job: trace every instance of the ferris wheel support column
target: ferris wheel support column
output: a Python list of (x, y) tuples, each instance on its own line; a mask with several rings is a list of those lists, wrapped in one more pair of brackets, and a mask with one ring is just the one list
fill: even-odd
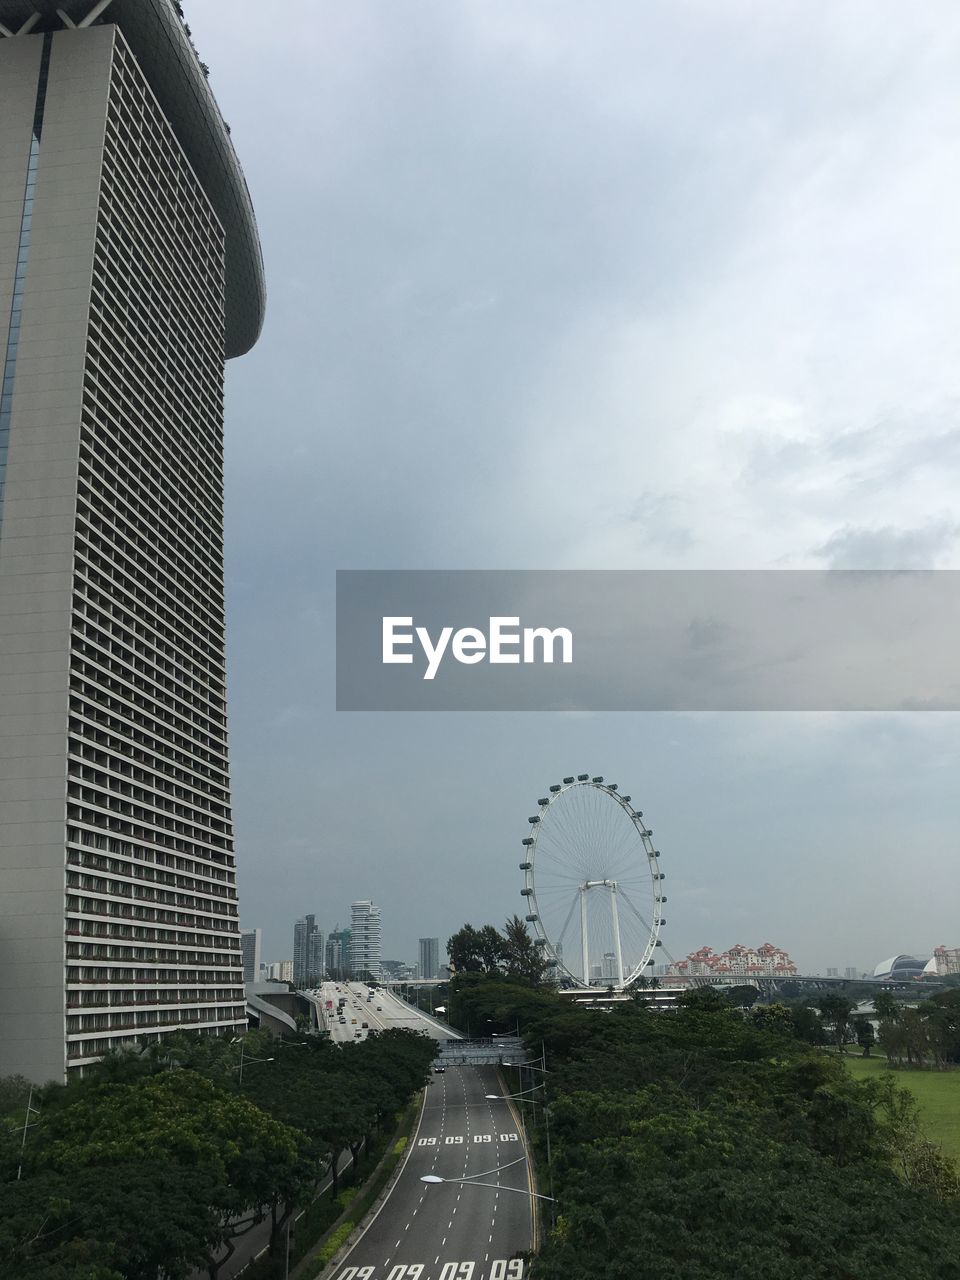
[(579, 886), (580, 901), (581, 946), (582, 954), (582, 969), (584, 985), (590, 986), (589, 969), (589, 957), (587, 915), (587, 902), (586, 895), (588, 891), (588, 884)]
[(612, 927), (615, 955), (617, 981), (619, 986), (623, 987), (623, 968), (617, 897), (617, 883), (614, 881), (610, 883)]

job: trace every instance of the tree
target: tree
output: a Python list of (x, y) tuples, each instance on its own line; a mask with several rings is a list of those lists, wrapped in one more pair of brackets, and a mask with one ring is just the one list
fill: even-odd
[(922, 1067), (925, 1063), (931, 1047), (930, 1025), (920, 1009), (905, 1006), (900, 1009), (898, 1021), (904, 1035), (904, 1046), (909, 1066)]
[(488, 925), (479, 930), (466, 923), (460, 930), (448, 939), (447, 948), (451, 966), (457, 973), (466, 972), (499, 973), (499, 964), (502, 957), (502, 940), (496, 929)]
[(12, 1075), (0, 1078), (0, 1116), (18, 1116), (22, 1119), (23, 1113), (28, 1101), (31, 1088), (31, 1082), (21, 1075)]
[(509, 978), (523, 981), (534, 987), (542, 986), (546, 965), (543, 949), (537, 947), (525, 923), (516, 914), (505, 923), (502, 941), (502, 955), (504, 972)]
[(858, 1045), (862, 1048), (864, 1057), (870, 1057), (870, 1051), (876, 1040), (876, 1034), (872, 1021), (865, 1014), (856, 1014), (851, 1020), (851, 1024), (857, 1039)]
[(205, 1202), (211, 1187), (203, 1169), (175, 1168), (163, 1160), (141, 1159), (85, 1167), (81, 1174), (46, 1167), (21, 1180), (0, 1185), (0, 1263), (3, 1273), (20, 1277), (103, 1277), (122, 1276), (129, 1280), (154, 1280), (161, 1271), (172, 1280), (180, 1280), (206, 1260), (205, 1241), (218, 1230), (216, 1211)]
[(960, 989), (955, 988), (940, 992), (920, 1005), (919, 1009), (927, 1024), (930, 1048), (934, 1056), (935, 1064), (942, 1069), (951, 1064), (960, 1063)]
[[(201, 1229), (195, 1218), (185, 1225), (176, 1216), (169, 1231), (168, 1254), (158, 1266), (175, 1276), (186, 1261), (203, 1262), (212, 1279), (235, 1248), (234, 1240), (263, 1218), (278, 1194), (286, 1202), (293, 1202), (308, 1173), (303, 1160), (304, 1136), (271, 1118), (246, 1099), (230, 1093), (191, 1071), (168, 1070), (128, 1083), (79, 1082), (58, 1091), (52, 1105), (43, 1107), (32, 1156), (34, 1170), (64, 1177), (77, 1190), (119, 1165), (141, 1162), (166, 1165), (169, 1177), (182, 1180), (205, 1211)], [(136, 1257), (122, 1261), (125, 1274), (139, 1264)]]
[(794, 1026), (794, 1033), (797, 1038), (812, 1045), (821, 1045), (825, 1043), (825, 1033), (821, 1019), (816, 1009), (808, 1005), (799, 1005), (791, 1007), (791, 1013)]
[(760, 997), (760, 991), (753, 985), (739, 985), (731, 988), (726, 992), (726, 997), (731, 1006), (739, 1008), (751, 1008)]
[(888, 1065), (895, 1066), (901, 1066), (907, 1056), (907, 1034), (906, 1029), (898, 1019), (882, 1019), (878, 1027), (878, 1041), (887, 1054)]
[(544, 1045), (549, 1070), (552, 1167), (561, 1216), (542, 1244), (536, 1263), (537, 1280), (707, 1280), (751, 1274), (774, 1280), (865, 1278), (908, 1280), (946, 1280), (957, 1275), (955, 1242), (960, 1229), (960, 1208), (951, 1189), (949, 1162), (939, 1169), (906, 1117), (895, 1149), (881, 1098), (869, 1083), (852, 1081), (842, 1061), (776, 1029), (781, 1019), (807, 1018), (819, 1029), (820, 1017), (812, 1008), (759, 1005), (748, 1018), (732, 1016), (728, 1003), (708, 988), (688, 992), (678, 1016), (664, 1016), (629, 1000), (602, 1014), (563, 1002), (558, 994), (476, 973), (457, 976), (451, 988), (458, 1013), (479, 1026), (487, 1017), (509, 1024), (521, 1018), (527, 1042)]
[(844, 1054), (848, 1034), (850, 1017), (855, 1006), (847, 997), (837, 994), (831, 993), (819, 997), (819, 1007), (824, 1021), (833, 1028), (833, 1037), (839, 1052)]
[(792, 1035), (796, 1032), (793, 1011), (781, 1003), (774, 1003), (769, 1005), (758, 1006), (751, 1011), (751, 1017), (754, 1025), (761, 1029), (775, 1032), (779, 1034)]
[(730, 1005), (726, 998), (714, 987), (706, 986), (690, 989), (682, 993), (677, 999), (677, 1005), (686, 1010), (711, 1013), (729, 1012)]
[(874, 1009), (879, 1019), (892, 1019), (898, 1016), (899, 1007), (892, 993), (887, 990), (880, 990), (873, 996), (873, 1003)]

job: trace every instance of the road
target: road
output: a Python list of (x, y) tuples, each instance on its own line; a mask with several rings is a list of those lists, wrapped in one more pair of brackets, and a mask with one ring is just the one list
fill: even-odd
[[(342, 1043), (365, 1039), (369, 1032), (397, 1027), (424, 1032), (440, 1042), (454, 1035), (397, 997), (379, 988), (368, 1002), (367, 984), (352, 982), (326, 982), (315, 992), (307, 992), (318, 1006), (321, 1025), (328, 1027), (333, 1042)], [(237, 1239), (235, 1252), (223, 1268), (220, 1280), (231, 1280), (265, 1250), (269, 1235), (269, 1223), (263, 1223)], [(341, 1024), (336, 1013), (331, 1014), (324, 1008), (326, 1000), (332, 1000), (335, 1012), (339, 997), (346, 996), (347, 1002), (343, 1014), (345, 1021)], [(193, 1272), (189, 1280), (203, 1280), (206, 1270)], [(341, 1163), (341, 1173), (349, 1163), (349, 1152), (345, 1164)], [(499, 1091), (495, 1081), (488, 1092)], [(444, 1076), (434, 1076), (436, 1082), (443, 1081)], [(432, 1095), (436, 1086), (427, 1091)]]
[[(325, 1026), (330, 1030), (332, 1040), (338, 1043), (364, 1039), (369, 1032), (398, 1028), (422, 1031), (438, 1040), (456, 1038), (456, 1034), (447, 1030), (427, 1015), (421, 1014), (404, 1001), (383, 989), (377, 989), (368, 1001), (369, 989), (363, 982), (324, 982), (316, 997)], [(347, 1002), (342, 1011), (345, 1022), (341, 1023), (336, 1012), (338, 1000), (346, 996)], [(324, 1009), (327, 1000), (333, 1002), (333, 1014)]]
[[(532, 1200), (523, 1134), (509, 1101), (490, 1101), (485, 1095), (502, 1093), (496, 1070), (491, 1067), (451, 1068), (432, 1079), (406, 1164), (387, 1199), (354, 1246), (331, 1273), (333, 1280), (523, 1280), (525, 1264), (516, 1254), (532, 1248)], [(424, 1174), (471, 1181), (427, 1184), (420, 1180)]]

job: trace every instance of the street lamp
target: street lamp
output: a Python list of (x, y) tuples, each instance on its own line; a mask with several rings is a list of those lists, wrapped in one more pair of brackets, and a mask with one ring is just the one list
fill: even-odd
[(26, 1109), (20, 1151), (20, 1156), (17, 1174), (17, 1182), (22, 1179), (22, 1167), (28, 1128), (35, 1127), (39, 1121), (31, 1121), (31, 1115), (40, 1115), (39, 1108), (33, 1106), (33, 1097), (35, 1086), (31, 1085)]
[[(509, 1035), (513, 1034), (518, 1040), (520, 1037), (519, 1021), (515, 1021), (515, 1029), (513, 1033), (491, 1033), (492, 1038), (496, 1038), (501, 1035)], [(497, 1020), (488, 1018), (484, 1020), (487, 1025), (493, 1025)]]
[[(516, 1094), (491, 1094), (485, 1095), (485, 1100), (506, 1100), (533, 1101), (528, 1095), (533, 1094), (540, 1090), (546, 1090), (546, 1082), (542, 1081), (529, 1089)], [(542, 1112), (544, 1120), (548, 1173), (551, 1187), (553, 1191), (552, 1155), (549, 1122), (549, 1111), (545, 1096), (542, 1103)], [(545, 1068), (531, 1068), (540, 1071), (545, 1071)], [(552, 1196), (543, 1198), (554, 1200)], [(536, 1109), (534, 1102), (534, 1119)]]
[(511, 1191), (531, 1197), (550, 1201), (554, 1201), (554, 1197), (545, 1195), (520, 1188), (505, 1186), (499, 1182), (495, 1183), (482, 1182), (477, 1179), (501, 1172), (515, 1165), (526, 1161), (526, 1155), (504, 1165), (467, 1178), (445, 1178), (434, 1174), (422, 1175), (420, 1180), (428, 1184), (439, 1184), (444, 1183), (490, 1187), (499, 1191)]
[[(245, 1042), (241, 1041), (241, 1047), (239, 1067), (238, 1085), (242, 1085), (243, 1072), (245, 1063)], [(258, 1058), (250, 1057), (246, 1059), (251, 1063), (261, 1063), (272, 1062), (275, 1060), (273, 1056), (266, 1058)]]

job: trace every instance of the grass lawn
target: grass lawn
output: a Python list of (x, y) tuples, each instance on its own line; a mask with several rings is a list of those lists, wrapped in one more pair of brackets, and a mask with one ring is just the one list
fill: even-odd
[(960, 1161), (960, 1071), (912, 1070), (886, 1068), (884, 1056), (867, 1059), (849, 1053), (844, 1059), (851, 1074), (858, 1079), (887, 1074), (891, 1075), (898, 1085), (912, 1092), (919, 1103), (921, 1122), (925, 1133), (932, 1141), (941, 1143), (945, 1153)]

